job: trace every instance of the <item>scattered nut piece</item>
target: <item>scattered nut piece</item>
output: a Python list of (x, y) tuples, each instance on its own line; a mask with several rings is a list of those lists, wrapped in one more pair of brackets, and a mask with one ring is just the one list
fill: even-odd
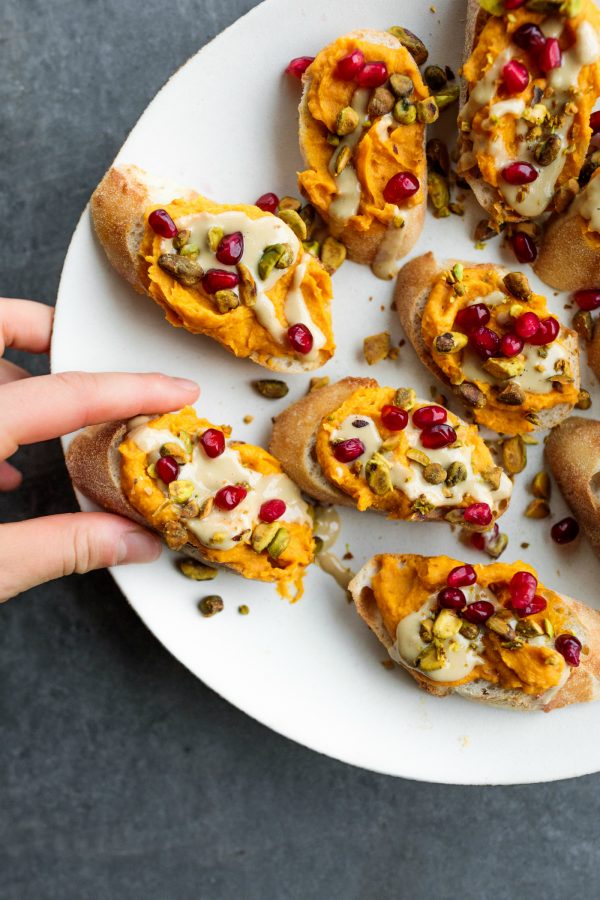
[(237, 294), (233, 290), (224, 289), (217, 291), (214, 295), (214, 301), (220, 314), (225, 314), (237, 308), (240, 304), (240, 300)]
[(278, 212), (278, 216), (283, 222), (289, 226), (300, 241), (303, 241), (307, 239), (307, 228), (304, 220), (297, 211), (290, 209), (285, 209)]
[(391, 341), (389, 332), (384, 332), (366, 337), (363, 342), (363, 352), (365, 360), (369, 365), (373, 365), (387, 358), (391, 348)]
[(474, 408), (479, 409), (485, 407), (487, 401), (484, 392), (475, 384), (468, 382), (464, 382), (457, 387), (457, 393), (466, 404)]
[(254, 416), (248, 414), (243, 417), (243, 420), (244, 424), (251, 424), (254, 420)]
[(404, 98), (400, 98), (395, 104), (392, 113), (394, 118), (401, 124), (407, 125), (412, 124), (417, 120), (417, 114), (416, 105)]
[(301, 200), (291, 196), (284, 196), (279, 200), (278, 210), (280, 211), (289, 209), (294, 211), (299, 212), (302, 206)]
[(399, 388), (396, 392), (394, 399), (394, 404), (399, 407), (409, 410), (413, 407), (416, 401), (416, 393), (414, 389), (410, 388)]
[(467, 479), (467, 471), (466, 467), (462, 462), (454, 461), (449, 466), (447, 470), (446, 485), (449, 486), (453, 486)]
[(525, 511), (525, 516), (534, 519), (540, 519), (548, 517), (550, 514), (550, 509), (547, 502), (542, 499), (536, 498), (529, 503)]
[(429, 125), (435, 122), (439, 117), (439, 109), (436, 102), (435, 97), (431, 96), (423, 100), (417, 101), (416, 106), (416, 111), (417, 119), (420, 123)]
[(204, 274), (202, 267), (193, 259), (185, 258), (176, 254), (161, 254), (158, 259), (158, 266), (169, 274), (177, 281), (185, 286), (190, 287), (197, 285), (201, 280)]
[(586, 410), (590, 408), (592, 404), (592, 400), (590, 395), (587, 390), (582, 389), (579, 391), (577, 403), (575, 404), (577, 409)]
[(405, 47), (414, 59), (418, 66), (424, 65), (428, 57), (428, 51), (421, 39), (412, 32), (400, 26), (393, 26), (388, 29), (388, 32), (395, 36), (400, 43)]
[(518, 474), (525, 468), (527, 460), (527, 455), (524, 443), (518, 435), (504, 440), (501, 444), (501, 453), (503, 466), (507, 473), (511, 475)]
[(310, 379), (308, 393), (311, 393), (322, 388), (326, 386), (331, 382), (329, 376), (315, 376)]
[(525, 357), (522, 353), (509, 358), (501, 357), (492, 357), (486, 360), (483, 364), (483, 369), (494, 378), (501, 380), (513, 378), (523, 374), (526, 363)]
[(445, 482), (447, 478), (447, 472), (441, 464), (437, 463), (433, 463), (426, 466), (423, 471), (423, 477), (426, 482), (436, 485)]
[(239, 296), (242, 304), (248, 307), (254, 307), (256, 303), (257, 293), (256, 283), (250, 271), (246, 265), (242, 263), (238, 263), (236, 267), (239, 278)]
[(201, 600), (198, 605), (199, 610), (204, 617), (208, 618), (220, 612), (224, 609), (224, 603), (222, 598), (218, 595), (209, 595)]
[(503, 279), (504, 285), (511, 295), (525, 302), (530, 300), (532, 293), (527, 277), (522, 272), (509, 272)]
[(359, 123), (359, 116), (356, 110), (350, 106), (346, 106), (339, 111), (336, 120), (336, 124), (335, 128), (336, 132), (339, 136), (344, 136), (353, 132), (357, 127)]
[(539, 471), (534, 477), (532, 481), (531, 490), (534, 496), (548, 501), (551, 495), (551, 483), (549, 475), (546, 471)]
[(466, 346), (468, 339), (466, 335), (460, 332), (454, 332), (445, 332), (437, 336), (434, 343), (435, 349), (440, 353), (446, 354), (459, 352)]
[(507, 405), (515, 406), (519, 406), (523, 404), (525, 400), (525, 393), (522, 387), (518, 383), (512, 382), (507, 385), (498, 393), (497, 398), (498, 401)]
[(380, 86), (373, 91), (367, 110), (367, 115), (372, 119), (385, 115), (391, 112), (395, 103), (394, 93), (384, 86)]
[(321, 246), (320, 255), (321, 261), (328, 272), (332, 274), (340, 267), (346, 258), (347, 250), (343, 243), (330, 235), (326, 237)]
[(259, 379), (252, 383), (257, 392), (262, 396), (269, 399), (280, 399), (286, 396), (289, 392), (289, 388), (285, 382), (274, 379)]
[(410, 77), (399, 73), (393, 73), (389, 79), (389, 84), (392, 91), (396, 97), (404, 98), (412, 94), (414, 89), (414, 85)]
[(248, 615), (250, 611), (249, 607), (245, 604), (243, 604), (238, 607), (238, 613), (241, 615)]
[(187, 558), (178, 560), (177, 564), (180, 571), (184, 576), (192, 580), (201, 581), (213, 580), (218, 575), (218, 570), (193, 559)]

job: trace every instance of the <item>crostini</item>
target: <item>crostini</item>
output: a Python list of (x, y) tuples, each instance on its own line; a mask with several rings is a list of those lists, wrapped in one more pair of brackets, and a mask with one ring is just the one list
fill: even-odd
[(514, 435), (555, 426), (567, 416), (578, 400), (580, 378), (577, 334), (549, 315), (544, 297), (533, 293), (525, 275), (519, 272), (509, 272), (495, 265), (449, 262), (445, 268), (437, 263), (431, 252), (410, 261), (399, 271), (395, 292), (395, 304), (404, 330), (422, 361), (438, 378), (451, 387), (460, 400), (471, 410), (476, 421), (499, 433)]
[(274, 457), (260, 447), (230, 440), (230, 427), (213, 425), (188, 408), (156, 417), (140, 416), (134, 419), (91, 427), (77, 435), (69, 446), (66, 457), (68, 470), (75, 486), (98, 505), (158, 532), (171, 549), (178, 550), (207, 564), (226, 567), (247, 578), (276, 583), (286, 597), (290, 586), (295, 586), (297, 596), (301, 595), (303, 570), (313, 561), (314, 543), (310, 509)]
[(300, 372), (320, 367), (334, 354), (330, 309), (332, 293), (330, 277), (317, 258), (303, 250), (302, 220), (295, 214), (285, 216), (287, 221), (252, 205), (220, 205), (195, 193), (152, 181), (145, 172), (133, 165), (110, 169), (91, 198), (91, 213), (96, 233), (112, 265), (139, 293), (146, 294), (164, 309), (167, 321), (174, 326), (210, 336), (238, 357), (249, 357), (260, 365), (277, 371)]
[(366, 378), (346, 378), (341, 381), (312, 392), (288, 408), (275, 419), (270, 448), (286, 472), (301, 489), (321, 502), (354, 507), (361, 511), (371, 509), (396, 519), (446, 521), (479, 531), (487, 530), (507, 508), (513, 485), (501, 467), (496, 465), (476, 426), (467, 424), (441, 406), (417, 399), (413, 389), (380, 387), (375, 380)]
[(399, 260), (413, 247), (423, 227), (427, 196), (425, 144), (425, 125), (439, 116), (435, 100), (429, 96), (413, 57), (394, 35), (388, 33), (365, 29), (341, 37), (320, 52), (304, 73), (304, 88), (299, 110), (300, 146), (307, 168), (297, 176), (300, 189), (326, 222), (330, 232), (346, 245), (350, 259), (371, 266), (375, 275), (388, 280), (396, 273)]
[(407, 671), (427, 693), (444, 696), (454, 693), (471, 700), (527, 711), (548, 711), (571, 704), (596, 700), (600, 695), (600, 613), (539, 583), (534, 568), (520, 561), (510, 564), (470, 565), (445, 556), (427, 557), (416, 555), (383, 554), (371, 558), (348, 585), (358, 613), (382, 643), (394, 661)]
[(460, 144), (457, 171), (470, 185), (478, 201), (497, 223), (527, 220), (553, 209), (562, 188), (578, 175), (584, 161), (591, 134), (589, 120), (591, 111), (600, 91), (600, 14), (593, 0), (528, 0), (523, 4), (494, 0), (468, 0), (462, 103), (459, 115)]

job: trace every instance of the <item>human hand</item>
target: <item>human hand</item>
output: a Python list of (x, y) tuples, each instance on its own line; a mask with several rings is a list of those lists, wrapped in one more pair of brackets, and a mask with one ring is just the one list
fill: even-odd
[[(167, 412), (196, 401), (199, 387), (193, 382), (156, 373), (144, 374), (71, 372), (32, 377), (23, 369), (6, 360), (0, 359), (0, 492), (18, 489), (22, 479), (21, 473), (6, 460), (22, 445), (55, 438), (85, 426), (147, 413)], [(61, 576), (126, 563), (152, 561), (160, 554), (161, 539), (126, 519), (107, 513), (71, 513), (0, 525), (0, 602), (36, 585)], [(25, 300), (0, 299), (0, 357), (8, 346), (34, 353), (48, 353), (54, 310), (42, 304)]]

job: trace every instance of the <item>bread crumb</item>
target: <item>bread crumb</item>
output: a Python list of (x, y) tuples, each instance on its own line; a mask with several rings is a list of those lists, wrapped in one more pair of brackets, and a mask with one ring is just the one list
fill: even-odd
[(365, 338), (363, 342), (363, 352), (365, 360), (369, 365), (373, 365), (387, 358), (391, 348), (390, 334), (387, 332), (383, 332)]
[(399, 354), (399, 348), (393, 347), (392, 347), (389, 352), (388, 354), (388, 358), (392, 360), (396, 360), (398, 358)]
[(249, 424), (253, 422), (254, 421), (254, 417), (253, 416), (248, 414), (243, 417), (243, 421), (245, 424)]
[(384, 659), (386, 660), (381, 660), (380, 663), (384, 668), (390, 670), (394, 669), (394, 664), (393, 660), (389, 659)]
[(530, 545), (529, 542), (522, 542), (519, 546), (523, 549), (528, 549)]
[(248, 615), (250, 611), (249, 607), (247, 605), (243, 604), (238, 607), (238, 610), (239, 614), (244, 615)]
[(432, 13), (436, 13), (437, 11), (436, 7), (433, 5), (432, 4), (429, 8)]

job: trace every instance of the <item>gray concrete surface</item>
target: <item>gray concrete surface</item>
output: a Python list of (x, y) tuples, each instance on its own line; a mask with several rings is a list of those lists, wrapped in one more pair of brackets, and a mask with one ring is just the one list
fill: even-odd
[[(267, 900), (274, 898), (366, 900), (488, 900), (595, 895), (599, 868), (600, 776), (541, 786), (484, 789), (431, 786), (377, 776), (325, 759), (272, 733), (229, 706), (179, 666), (137, 620), (106, 572), (72, 578), (30, 592), (0, 608), (0, 899), (5, 900)], [(144, 0), (1, 0), (0, 23), (0, 295), (33, 297), (53, 302), (68, 241), (84, 203), (135, 119), (173, 69), (253, 4), (248, 0)], [(17, 459), (27, 476), (18, 494), (0, 497), (1, 520), (76, 509), (57, 442), (21, 450)], [(44, 361), (34, 360), (33, 371), (44, 371)]]

